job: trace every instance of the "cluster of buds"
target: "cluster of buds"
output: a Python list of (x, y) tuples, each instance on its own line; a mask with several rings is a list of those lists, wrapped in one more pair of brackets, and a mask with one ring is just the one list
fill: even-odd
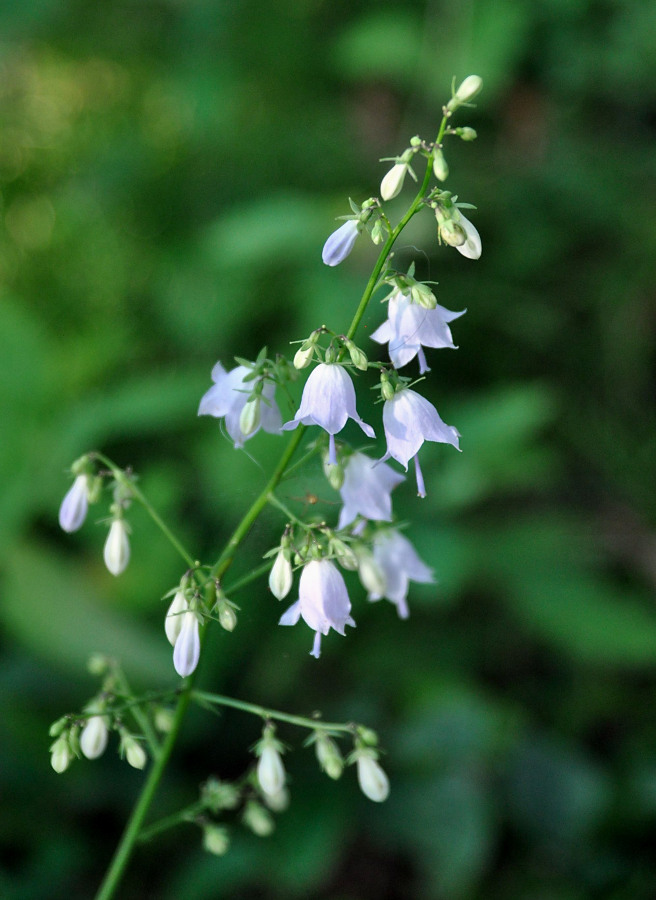
[[(81, 528), (86, 518), (89, 505), (98, 502), (102, 490), (103, 480), (101, 475), (95, 474), (91, 457), (86, 454), (74, 462), (71, 469), (74, 479), (72, 486), (64, 497), (59, 510), (59, 524), (64, 531), (71, 533)], [(113, 501), (110, 507), (109, 531), (104, 545), (103, 556), (106, 567), (111, 574), (117, 576), (125, 570), (130, 559), (129, 526), (125, 519), (125, 512), (131, 503), (132, 497), (129, 477), (123, 472), (123, 479), (114, 481), (113, 494)]]
[(81, 714), (63, 716), (51, 725), (49, 735), (55, 739), (50, 748), (52, 768), (58, 773), (63, 773), (75, 758), (84, 757), (90, 761), (101, 757), (107, 748), (110, 732), (116, 731), (120, 738), (119, 753), (133, 768), (144, 769), (148, 758), (141, 738), (132, 733), (114, 708), (121, 698), (117, 691), (122, 677), (115, 663), (102, 656), (93, 656), (89, 662), (89, 670), (92, 674), (104, 676), (101, 691), (86, 704)]

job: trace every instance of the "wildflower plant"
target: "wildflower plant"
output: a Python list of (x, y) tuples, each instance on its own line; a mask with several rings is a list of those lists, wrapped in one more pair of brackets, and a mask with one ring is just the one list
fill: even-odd
[[(427, 495), (418, 456), (425, 442), (447, 443), (459, 450), (460, 434), (421, 393), (423, 377), (430, 371), (426, 351), (456, 347), (450, 325), (465, 312), (453, 312), (437, 303), (434, 286), (416, 279), (413, 265), (405, 272), (396, 270), (393, 247), (411, 218), (424, 210), (435, 215), (438, 242), (472, 260), (481, 256), (480, 234), (462, 210), (473, 208), (442, 187), (449, 175), (444, 142), (476, 138), (471, 126), (452, 126), (452, 116), (471, 101), (481, 88), (481, 78), (469, 75), (446, 102), (435, 142), (413, 137), (382, 178), (379, 195), (351, 205), (351, 212), (325, 242), (321, 258), (328, 267), (338, 266), (367, 236), (381, 249), (347, 330), (342, 323), (319, 324), (308, 337), (290, 341), (296, 347), (291, 361), (280, 353), (271, 359), (265, 347), (253, 362), (236, 356), (232, 369), (217, 361), (211, 372), (212, 385), (201, 398), (197, 414), (221, 419), (236, 450), (263, 430), (280, 437), (280, 458), (216, 559), (203, 563), (185, 548), (139, 488), (136, 475), (94, 450), (71, 465), (72, 484), (61, 504), (58, 521), (66, 533), (81, 529), (90, 508), (110, 493), (104, 560), (110, 574), (124, 577), (131, 561), (130, 512), (132, 504), (142, 505), (182, 561), (179, 582), (164, 590), (163, 636), (172, 647), (172, 676), (182, 678), (172, 689), (137, 697), (131, 689), (118, 661), (98, 655), (91, 658), (90, 671), (99, 679), (98, 690), (77, 713), (67, 714), (51, 725), (51, 766), (63, 774), (76, 759), (96, 760), (113, 747), (131, 767), (145, 772), (145, 781), (96, 898), (113, 898), (137, 843), (184, 822), (199, 828), (199, 841), (207, 851), (220, 857), (229, 851), (231, 829), (240, 825), (262, 837), (270, 834), (293, 793), (293, 746), (282, 742), (280, 727), (306, 731), (305, 747), (313, 746), (320, 770), (336, 781), (353, 765), (362, 793), (373, 802), (383, 802), (391, 791), (376, 733), (358, 723), (336, 723), (266, 708), (247, 701), (200, 690), (197, 685), (208, 629), (218, 627), (239, 635), (237, 596), (265, 590), (279, 601), (291, 596), (291, 605), (278, 617), (280, 625), (291, 626), (302, 620), (314, 634), (310, 654), (318, 660), (322, 651), (329, 653), (333, 631), (343, 638), (355, 625), (362, 599), (391, 601), (402, 620), (410, 614), (408, 599), (411, 582), (430, 583), (435, 577), (395, 520), (391, 492), (407, 490), (405, 471), (414, 459), (418, 497)], [(191, 704), (211, 710), (225, 706), (262, 719), (262, 736), (252, 749), (252, 763), (240, 777), (230, 782), (211, 777), (201, 786), (198, 799), (159, 822), (145, 823)], [(305, 465), (313, 456), (320, 460), (328, 483), (340, 494), (342, 505), (333, 523), (291, 513), (278, 493), (291, 468)], [(233, 584), (223, 585), (237, 553), (241, 553), (253, 524), (268, 506), (281, 514), (281, 535), (261, 564)], [(385, 290), (386, 316), (371, 336), (374, 344), (366, 349), (355, 342), (362, 319), (377, 290)], [(400, 220), (394, 226), (384, 205), (413, 183), (417, 191)], [(283, 416), (279, 404), (305, 370), (309, 370), (294, 415)], [(365, 423), (356, 409), (373, 387), (380, 396), (377, 415)], [(351, 447), (342, 434), (350, 418), (362, 429), (366, 442)], [(363, 591), (351, 597), (342, 571), (357, 572)], [(418, 358), (420, 380), (399, 371)], [(370, 360), (368, 354), (386, 344), (389, 360)], [(296, 458), (303, 443), (307, 446), (300, 462)]]

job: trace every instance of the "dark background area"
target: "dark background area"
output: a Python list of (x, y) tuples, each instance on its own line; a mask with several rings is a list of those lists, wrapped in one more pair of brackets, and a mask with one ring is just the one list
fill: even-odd
[[(235, 827), (231, 852), (221, 860), (202, 853), (199, 830), (185, 825), (137, 851), (119, 897), (368, 900), (652, 899), (656, 882), (656, 609), (654, 338), (656, 318), (656, 5), (636, 0), (486, 0), (458, 3), (295, 0), (148, 2), (29, 1), (0, 9), (0, 319), (2, 438), (0, 445), (0, 693), (3, 698), (0, 755), (0, 893), (7, 898), (91, 897), (144, 777), (118, 760), (114, 743), (100, 761), (76, 763), (60, 777), (49, 766), (47, 725), (66, 711), (78, 710), (98, 687), (84, 667), (94, 650), (119, 656), (136, 687), (175, 685), (161, 597), (180, 579), (180, 566), (143, 512), (133, 509), (131, 566), (115, 580), (101, 563), (105, 529), (92, 523), (71, 537), (61, 534), (55, 518), (72, 460), (92, 447), (137, 470), (142, 488), (198, 557), (211, 562), (280, 453), (281, 439), (260, 434), (237, 454), (214, 420), (195, 416), (215, 360), (282, 351), (319, 324), (345, 329), (376, 256), (364, 239), (339, 269), (322, 266), (321, 245), (349, 205), (377, 193), (387, 158), (403, 151), (411, 135), (434, 138), (452, 78), (478, 73), (486, 83), (475, 108), (457, 119), (479, 131), (476, 143), (447, 145), (448, 188), (472, 204), (485, 249), (476, 263), (437, 245), (434, 218), (419, 215), (398, 248), (401, 263), (416, 257), (419, 276), (439, 280), (438, 303), (469, 312), (453, 326), (458, 352), (431, 352), (427, 395), (462, 435), (462, 454), (431, 444), (421, 453), (429, 498), (417, 501), (411, 478), (395, 492), (395, 510), (439, 583), (412, 587), (410, 621), (400, 623), (391, 604), (370, 605), (351, 580), (357, 631), (325, 640), (321, 661), (309, 658), (310, 631), (276, 627), (281, 610), (262, 581), (241, 594), (238, 630), (213, 635), (204, 652), (202, 682), (206, 689), (300, 713), (367, 722), (380, 733), (393, 792), (382, 807), (364, 799), (350, 770), (335, 784), (320, 773), (298, 730), (284, 729), (292, 802), (267, 840)], [(206, 776), (237, 777), (249, 764), (259, 722), (233, 710), (217, 717), (193, 713), (152, 813), (158, 817), (192, 801)], [(281, 494), (301, 512), (308, 489), (318, 495), (320, 514), (336, 520), (338, 499), (317, 468), (285, 485)], [(278, 539), (284, 522), (271, 510), (255, 528), (232, 575), (247, 572)], [(374, 302), (363, 325), (375, 329), (383, 314)], [(363, 399), (359, 411), (367, 422), (379, 414)]]

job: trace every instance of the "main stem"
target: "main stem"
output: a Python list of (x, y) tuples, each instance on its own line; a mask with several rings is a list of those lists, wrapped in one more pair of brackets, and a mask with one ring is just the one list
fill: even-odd
[[(133, 851), (145, 818), (174, 747), (190, 702), (198, 669), (184, 680), (174, 715), (172, 726), (160, 751), (153, 763), (145, 783), (134, 807), (95, 900), (110, 900), (114, 894)], [(297, 429), (282, 455), (269, 481), (240, 522), (211, 570), (210, 579), (221, 579), (232, 563), (237, 549), (266, 505), (270, 496), (282, 479), (287, 467), (299, 446), (307, 428), (301, 425)], [(389, 235), (380, 253), (346, 335), (352, 339), (362, 319), (393, 245), (403, 229), (417, 211), (425, 194), (430, 179), (431, 167), (430, 159), (421, 186), (409, 209)], [(194, 562), (169, 531), (161, 519), (158, 523), (192, 567)], [(443, 137), (447, 121), (446, 116), (442, 121), (437, 140), (438, 144)], [(148, 508), (152, 516), (154, 512), (143, 496), (138, 497)], [(110, 462), (99, 455), (104, 462)]]

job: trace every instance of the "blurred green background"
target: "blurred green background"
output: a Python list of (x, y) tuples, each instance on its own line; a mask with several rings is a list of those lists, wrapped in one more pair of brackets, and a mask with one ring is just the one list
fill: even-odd
[[(65, 537), (55, 521), (72, 459), (95, 447), (138, 472), (142, 488), (199, 558), (210, 561), (260, 486), (281, 440), (261, 434), (236, 454), (215, 420), (195, 417), (213, 363), (256, 354), (264, 342), (274, 354), (321, 323), (344, 329), (376, 254), (364, 239), (338, 270), (322, 266), (320, 248), (351, 196), (359, 202), (377, 192), (386, 157), (402, 152), (412, 134), (433, 138), (452, 78), (479, 73), (486, 83), (475, 110), (457, 119), (478, 129), (478, 142), (447, 145), (451, 189), (473, 204), (485, 252), (477, 263), (436, 244), (434, 218), (420, 215), (398, 251), (401, 264), (416, 256), (419, 276), (439, 280), (438, 302), (469, 313), (453, 327), (458, 353), (432, 352), (428, 393), (445, 420), (462, 431), (462, 455), (431, 444), (422, 453), (429, 498), (417, 501), (411, 479), (395, 492), (395, 510), (440, 583), (411, 590), (411, 620), (401, 624), (391, 604), (370, 605), (351, 581), (357, 630), (325, 640), (320, 663), (309, 657), (310, 630), (276, 628), (281, 609), (262, 582), (235, 598), (243, 610), (235, 634), (214, 634), (202, 661), (205, 688), (301, 713), (320, 708), (327, 718), (364, 720), (381, 733), (393, 793), (382, 807), (363, 799), (351, 770), (336, 784), (320, 774), (298, 731), (286, 730), (292, 802), (268, 840), (235, 828), (232, 852), (222, 860), (202, 853), (198, 830), (187, 825), (138, 850), (119, 895), (123, 898), (319, 898), (323, 900), (580, 900), (649, 900), (656, 894), (656, 608), (654, 337), (656, 321), (656, 5), (639, 0), (473, 0), (459, 3), (346, 0), (26, 1), (0, 7), (1, 348), (1, 591), (0, 895), (9, 898), (91, 897), (142, 780), (113, 752), (56, 776), (49, 766), (47, 725), (64, 712), (79, 709), (97, 687), (84, 665), (92, 650), (115, 654), (140, 688), (175, 684), (160, 599), (179, 579), (182, 569), (145, 515), (134, 509), (131, 565), (118, 580), (104, 570), (96, 508), (82, 532)], [(191, 801), (206, 776), (237, 777), (248, 764), (258, 722), (228, 710), (219, 718), (194, 713), (152, 813), (157, 817)], [(282, 495), (302, 511), (306, 490), (318, 494), (322, 516), (337, 517), (337, 496), (316, 469), (283, 487)], [(271, 511), (253, 531), (235, 578), (277, 542), (283, 521)], [(374, 302), (364, 325), (371, 331), (383, 316)], [(375, 424), (379, 412), (360, 400), (362, 416)]]

